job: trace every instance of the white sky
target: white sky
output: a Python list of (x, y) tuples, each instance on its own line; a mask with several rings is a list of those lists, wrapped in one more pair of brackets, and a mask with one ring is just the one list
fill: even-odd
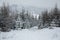
[(24, 6), (31, 6), (41, 8), (53, 8), (57, 2), (57, 4), (60, 9), (60, 0), (0, 0), (0, 6), (3, 2), (7, 3), (11, 4), (9, 5), (16, 4), (19, 6), (23, 5)]

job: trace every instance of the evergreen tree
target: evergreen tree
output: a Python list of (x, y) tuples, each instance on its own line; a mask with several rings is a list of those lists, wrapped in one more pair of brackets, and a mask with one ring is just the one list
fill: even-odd
[(9, 10), (9, 6), (7, 6), (4, 4), (0, 9), (0, 25), (1, 31), (9, 31), (12, 27), (13, 29), (13, 25), (14, 23), (13, 18), (9, 15), (10, 11)]

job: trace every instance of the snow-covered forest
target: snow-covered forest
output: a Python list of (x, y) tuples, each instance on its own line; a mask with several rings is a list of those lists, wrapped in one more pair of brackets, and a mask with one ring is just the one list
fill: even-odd
[(11, 7), (10, 9), (9, 5), (5, 5), (5, 2), (0, 8), (0, 31), (6, 32), (12, 30), (25, 29), (29, 29), (35, 26), (39, 27), (38, 28), (38, 29), (49, 28), (56, 27), (60, 27), (60, 8), (59, 10), (56, 4), (55, 6), (52, 10), (48, 12), (48, 10), (46, 10), (42, 12), (39, 13), (41, 14), (35, 15), (27, 10), (27, 12), (23, 7), (22, 9), (19, 13), (19, 10), (11, 11)]
[(12, 7), (8, 4), (3, 3), (1, 7), (0, 5), (0, 40), (60, 40), (60, 33), (59, 35), (60, 31), (60, 10), (57, 5), (57, 3), (54, 8), (50, 10), (45, 10), (36, 14), (34, 14), (34, 13), (30, 11), (25, 9), (26, 8), (20, 8), (23, 10), (17, 10), (16, 7), (13, 11), (12, 9), (14, 8), (10, 8)]

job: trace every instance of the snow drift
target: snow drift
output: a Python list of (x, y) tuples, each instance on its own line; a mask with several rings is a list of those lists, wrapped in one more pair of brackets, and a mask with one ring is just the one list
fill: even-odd
[(43, 28), (45, 29), (36, 30), (38, 29), (34, 30), (36, 29), (33, 30), (29, 29), (17, 30), (13, 30), (9, 32), (0, 32), (0, 40), (60, 40), (60, 28), (48, 29), (50, 28)]

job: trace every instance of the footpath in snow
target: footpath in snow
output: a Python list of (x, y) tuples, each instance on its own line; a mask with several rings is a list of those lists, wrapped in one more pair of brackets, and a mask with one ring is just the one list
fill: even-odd
[(17, 30), (13, 30), (9, 32), (0, 32), (0, 40), (60, 40), (60, 28), (57, 28), (51, 29), (46, 28), (44, 29), (36, 30), (38, 29), (34, 30), (36, 29), (32, 30), (34, 29), (29, 29)]

